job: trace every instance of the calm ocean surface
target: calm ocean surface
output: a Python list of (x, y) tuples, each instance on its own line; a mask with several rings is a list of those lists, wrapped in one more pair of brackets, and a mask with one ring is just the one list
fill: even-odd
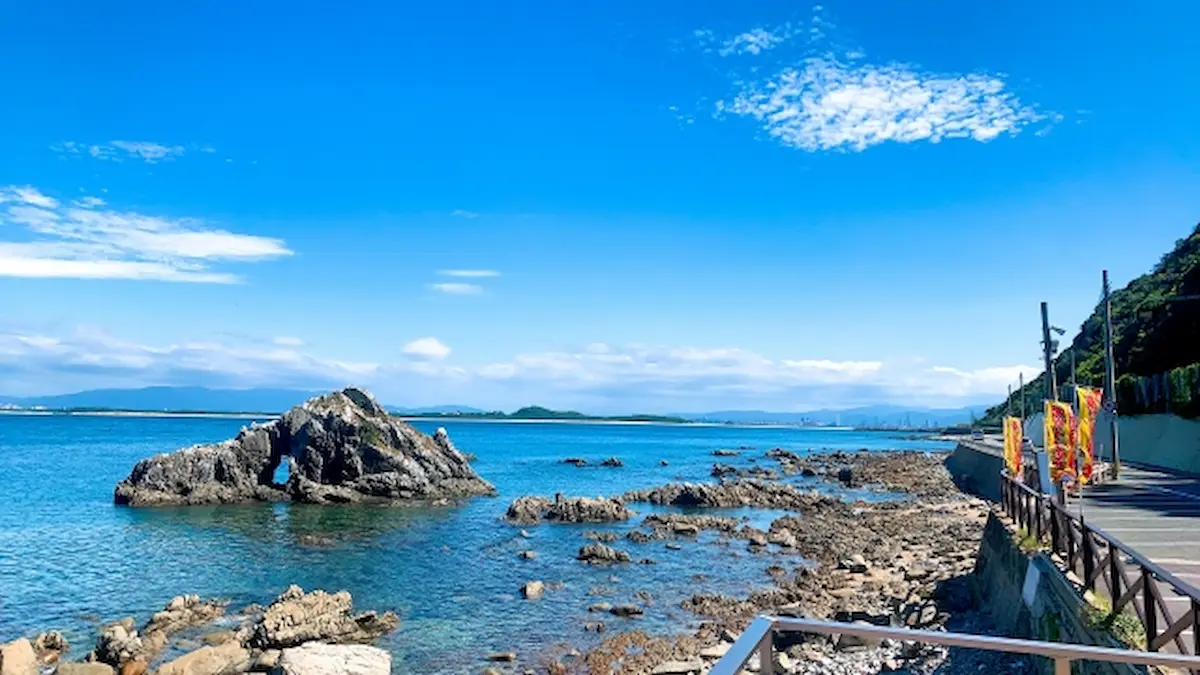
[[(394, 653), (396, 673), (477, 673), (488, 651), (515, 650), (524, 659), (565, 641), (583, 648), (596, 638), (582, 629), (585, 620), (605, 620), (610, 631), (632, 626), (673, 633), (698, 623), (678, 606), (681, 600), (703, 590), (744, 593), (766, 584), (770, 557), (748, 556), (740, 543), (725, 547), (685, 542), (681, 551), (667, 550), (662, 543), (616, 543), (636, 558), (653, 557), (659, 564), (594, 569), (573, 560), (588, 526), (548, 525), (529, 527), (529, 540), (500, 519), (511, 499), (524, 494), (611, 495), (677, 480), (708, 481), (713, 461), (744, 466), (750, 461), (776, 446), (800, 452), (839, 449), (949, 449), (950, 445), (885, 433), (803, 429), (681, 426), (422, 422), (415, 425), (428, 433), (444, 425), (460, 450), (476, 454), (475, 470), (496, 485), (500, 495), (446, 508), (270, 505), (144, 509), (113, 506), (112, 488), (140, 458), (197, 443), (233, 437), (246, 420), (0, 415), (0, 421), (0, 631), (0, 641), (49, 629), (63, 630), (77, 658), (90, 647), (97, 623), (133, 614), (140, 623), (178, 593), (231, 599), (234, 608), (271, 599), (288, 585), (350, 591), (359, 609), (395, 610), (403, 619), (401, 629), (379, 643)], [(592, 602), (633, 602), (637, 591), (650, 591), (654, 601), (640, 621), (587, 615)], [(521, 599), (518, 590), (530, 578), (565, 584), (534, 603)], [(567, 456), (623, 459), (624, 468), (579, 468), (559, 463)], [(731, 513), (765, 526), (775, 513), (749, 511)], [(753, 446), (739, 457), (712, 457), (713, 449)], [(540, 557), (529, 562), (516, 556), (524, 548), (536, 548)], [(625, 532), (641, 520), (596, 528)], [(597, 585), (608, 589), (606, 598), (587, 595)]]

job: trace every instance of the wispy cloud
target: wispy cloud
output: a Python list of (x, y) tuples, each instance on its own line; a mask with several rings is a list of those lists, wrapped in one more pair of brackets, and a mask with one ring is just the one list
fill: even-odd
[[(182, 145), (171, 145), (147, 141), (114, 140), (105, 143), (91, 144), (68, 141), (53, 145), (51, 149), (62, 154), (88, 156), (101, 160), (121, 161), (130, 159), (152, 164), (177, 158), (188, 152), (188, 148)], [(198, 147), (193, 147), (192, 150), (205, 153), (216, 152), (211, 146), (206, 145)]]
[(500, 272), (495, 270), (485, 269), (451, 269), (438, 271), (440, 275), (462, 278), (492, 278), (500, 276)]
[(428, 286), (433, 290), (441, 293), (457, 295), (477, 295), (483, 292), (482, 286), (475, 284), (456, 282), (445, 282), (443, 283), (433, 283)]
[(289, 336), (281, 336), (273, 338), (273, 343), (280, 346), (296, 347), (305, 345), (305, 342), (301, 338)]
[(794, 31), (789, 23), (774, 29), (755, 28), (734, 36), (724, 41), (716, 51), (722, 56), (727, 56), (744, 54), (757, 55), (775, 48), (789, 39)]
[(575, 350), (533, 352), (477, 367), (450, 363), (451, 349), (434, 337), (422, 337), (403, 346), (405, 358), (390, 362), (336, 359), (311, 353), (301, 345), (276, 345), (248, 340), (238, 342), (195, 340), (156, 346), (121, 339), (91, 328), (63, 334), (0, 331), (0, 378), (6, 394), (41, 393), (50, 381), (59, 390), (104, 386), (140, 386), (146, 384), (206, 384), (212, 386), (337, 386), (351, 381), (374, 387), (384, 396), (409, 398), (415, 389), (458, 397), (486, 391), (493, 399), (471, 403), (510, 405), (536, 401), (550, 405), (585, 404), (623, 411), (768, 407), (776, 410), (889, 402), (935, 405), (958, 405), (998, 396), (1022, 373), (1031, 378), (1038, 370), (1030, 365), (973, 369), (923, 365), (917, 361), (833, 360), (814, 358), (770, 358), (746, 349), (726, 348), (615, 346), (598, 343)]
[(30, 186), (0, 187), (0, 224), (20, 226), (25, 230), (6, 230), (6, 239), (0, 239), (0, 276), (41, 278), (130, 279), (207, 283), (237, 283), (237, 275), (211, 269), (215, 263), (261, 261), (293, 254), (280, 239), (235, 233), (214, 228), (199, 220), (150, 216), (135, 212), (101, 208), (107, 205), (102, 200), (85, 197), (68, 207)]
[(434, 359), (438, 360), (446, 358), (452, 351), (449, 347), (434, 337), (422, 337), (406, 344), (403, 348), (403, 353), (409, 356), (425, 359)]
[(467, 210), (457, 209), (451, 212), (451, 216), (454, 217), (469, 219), (475, 219), (482, 215), (477, 212)]
[(787, 146), (806, 151), (831, 150), (861, 151), (884, 142), (940, 141), (947, 138), (968, 138), (985, 143), (1003, 134), (1013, 135), (1044, 117), (1007, 90), (1002, 78), (983, 74), (932, 74), (904, 64), (871, 65), (847, 63), (824, 57), (814, 57), (795, 68), (787, 67), (766, 81), (747, 84), (731, 102), (718, 102), (718, 111), (751, 117), (759, 122), (768, 135)]

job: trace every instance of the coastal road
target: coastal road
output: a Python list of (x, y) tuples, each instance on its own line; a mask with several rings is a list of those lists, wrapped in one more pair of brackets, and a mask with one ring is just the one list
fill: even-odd
[[(1148, 469), (1123, 466), (1120, 480), (1086, 488), (1082, 500), (1073, 500), (1069, 508), (1076, 513), (1082, 512), (1088, 524), (1099, 528), (1193, 587), (1200, 589), (1200, 477)], [(1174, 617), (1178, 618), (1188, 611), (1191, 601), (1187, 596), (1174, 593), (1168, 586), (1160, 584), (1163, 598)], [(1193, 639), (1190, 629), (1183, 637), (1190, 643)]]

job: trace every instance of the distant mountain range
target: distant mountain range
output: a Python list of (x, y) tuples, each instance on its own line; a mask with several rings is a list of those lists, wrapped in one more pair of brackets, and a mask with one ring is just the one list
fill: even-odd
[(891, 405), (874, 405), (840, 410), (826, 409), (793, 413), (783, 412), (732, 410), (685, 414), (678, 415), (697, 421), (726, 422), (750, 424), (785, 424), (836, 425), (862, 427), (941, 427), (967, 423), (983, 415), (986, 405), (948, 409), (940, 409)]
[[(1, 407), (162, 412), (170, 411), (279, 413), (322, 392), (301, 390), (260, 388), (242, 390), (160, 386), (135, 389), (100, 389), (60, 395), (25, 397), (0, 397)], [(971, 422), (974, 416), (983, 416), (984, 406), (949, 409), (937, 409), (888, 405), (876, 405), (842, 410), (821, 410), (805, 412), (782, 412), (731, 410), (696, 413), (673, 413), (663, 416), (632, 415), (607, 417), (602, 419), (656, 419), (677, 418), (702, 422), (756, 424), (788, 424), (896, 427), (949, 426)], [(528, 407), (506, 415), (465, 405), (441, 405), (424, 407), (386, 406), (394, 414), (420, 416), (445, 415), (505, 419), (586, 419), (594, 416), (569, 411), (558, 411), (537, 407)], [(544, 417), (537, 417), (528, 411), (545, 411)]]

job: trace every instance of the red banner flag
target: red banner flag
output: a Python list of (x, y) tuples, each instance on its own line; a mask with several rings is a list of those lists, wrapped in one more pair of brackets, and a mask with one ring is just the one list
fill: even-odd
[(1065, 402), (1045, 401), (1044, 439), (1045, 449), (1049, 455), (1051, 480), (1056, 483), (1064, 476), (1076, 477), (1075, 461), (1074, 416), (1071, 406)]
[(1102, 390), (1078, 386), (1076, 393), (1079, 411), (1078, 416), (1078, 445), (1081, 463), (1079, 474), (1081, 483), (1086, 483), (1092, 480), (1095, 460), (1094, 447), (1095, 424), (1102, 403)]
[(1010, 476), (1020, 476), (1022, 469), (1022, 448), (1023, 432), (1020, 418), (1006, 417), (1003, 425), (1004, 439), (1005, 463)]

